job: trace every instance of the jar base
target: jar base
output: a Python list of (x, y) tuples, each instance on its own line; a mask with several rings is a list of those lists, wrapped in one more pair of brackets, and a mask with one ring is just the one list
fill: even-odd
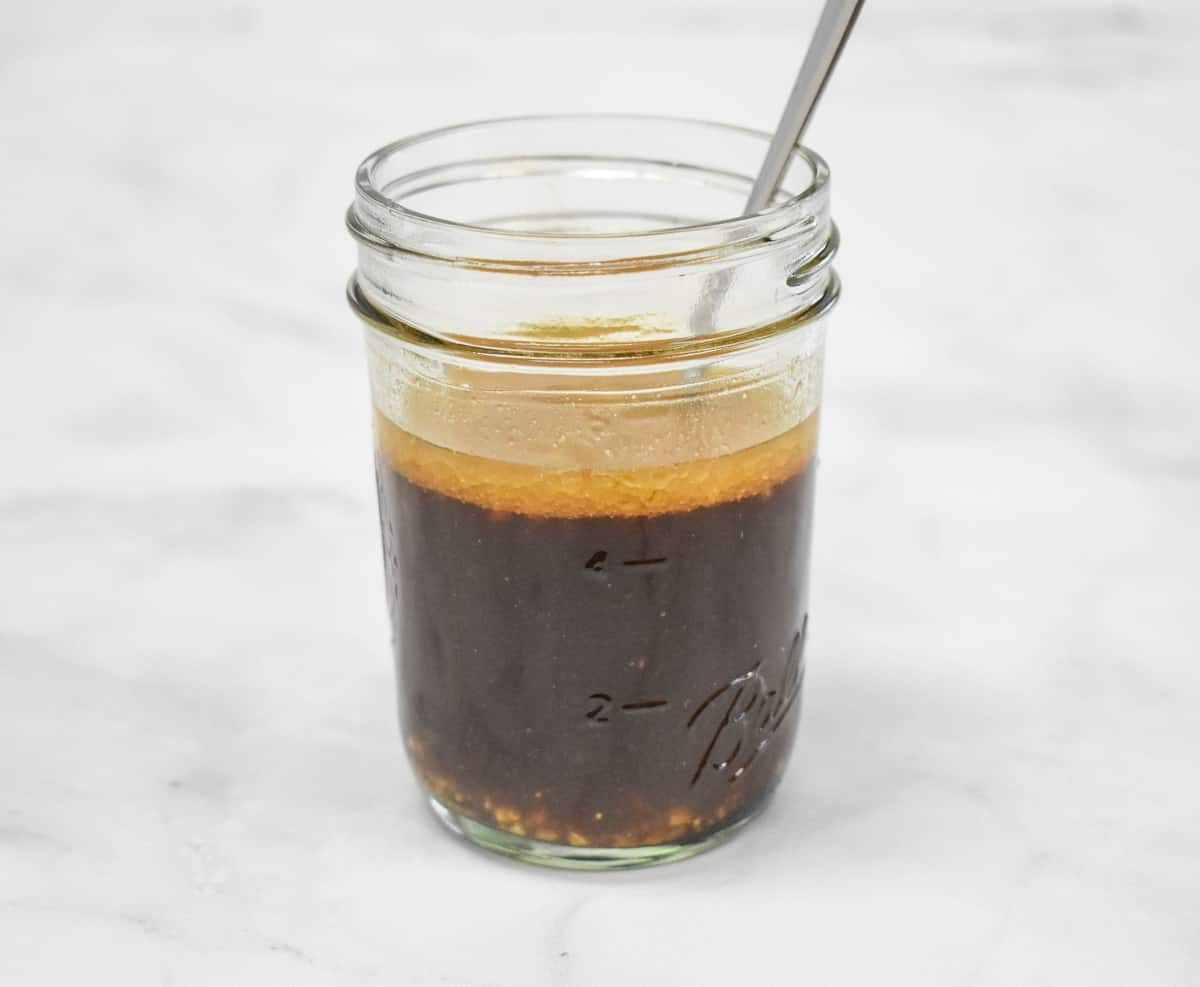
[(467, 817), (441, 803), (431, 795), (429, 802), (436, 816), (449, 830), (480, 848), (527, 863), (562, 869), (594, 871), (635, 869), (683, 860), (717, 847), (729, 840), (765, 808), (765, 802), (749, 814), (700, 840), (693, 842), (634, 847), (585, 847), (548, 842), (520, 836), (497, 829)]

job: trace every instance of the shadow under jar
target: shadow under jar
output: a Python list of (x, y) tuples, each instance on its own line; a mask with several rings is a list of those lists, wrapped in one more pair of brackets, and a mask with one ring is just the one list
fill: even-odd
[(535, 863), (611, 869), (676, 859), (715, 845), (763, 809), (785, 767), (799, 718), (807, 626), (807, 585), (825, 318), (838, 296), (826, 166), (817, 155), (796, 149), (780, 193), (767, 211), (737, 218), (767, 144), (765, 134), (700, 122), (640, 117), (546, 117), (486, 122), (424, 134), (385, 147), (363, 162), (347, 222), (361, 246), (349, 300), (366, 325), (376, 436), (379, 501), (404, 740), (413, 766), (441, 820), (476, 844)]

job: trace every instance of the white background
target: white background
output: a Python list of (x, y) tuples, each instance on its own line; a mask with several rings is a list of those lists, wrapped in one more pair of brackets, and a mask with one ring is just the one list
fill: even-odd
[(398, 745), (374, 506), (366, 385), (359, 334), (341, 296), (354, 253), (341, 225), (357, 160), (382, 142), (420, 128), (503, 113), (639, 109), (772, 127), (816, 13), (817, 2), (299, 3), (259, 3), (8, 4), (0, 36), (0, 982), (7, 984), (615, 985), (1180, 985), (1200, 983), (1200, 523), (1200, 264), (1195, 246), (1200, 131), (1200, 14), (1193, 3), (871, 1), (809, 139), (832, 162), (845, 285), (829, 353), (805, 717), (795, 761), (773, 810), (727, 848), (685, 864), (637, 874), (582, 877), (534, 871), (476, 854), (443, 835), (421, 804)]

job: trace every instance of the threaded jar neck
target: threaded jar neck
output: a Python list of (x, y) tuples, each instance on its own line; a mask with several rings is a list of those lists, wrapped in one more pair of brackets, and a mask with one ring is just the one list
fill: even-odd
[(698, 121), (636, 116), (551, 116), (488, 121), (429, 132), (389, 144), (365, 159), (357, 174), (356, 196), (346, 221), (359, 246), (359, 266), (350, 288), (351, 302), (371, 324), (415, 345), (446, 345), (534, 359), (621, 359), (724, 345), (802, 326), (820, 316), (835, 303), (838, 285), (831, 264), (838, 240), (829, 213), (829, 171), (821, 157), (803, 147), (795, 149), (781, 189), (768, 209), (751, 216), (739, 215), (770, 137), (755, 131)]

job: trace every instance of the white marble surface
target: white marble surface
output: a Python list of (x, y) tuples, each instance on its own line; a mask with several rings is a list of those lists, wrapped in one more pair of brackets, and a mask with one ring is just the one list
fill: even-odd
[(472, 852), (445, 836), (421, 805), (398, 746), (373, 500), (365, 377), (358, 332), (340, 296), (353, 254), (341, 224), (357, 159), (384, 140), (428, 125), (507, 112), (641, 108), (771, 126), (814, 5), (679, 5), (651, 2), (602, 8), (370, 5), (39, 4), (8, 13), (0, 42), (0, 464), (0, 984), (579, 985), (728, 983), (977, 987), (1200, 984), (1200, 518), (1200, 295), (1195, 178), (1200, 160), (1200, 17), (1186, 5), (896, 3), (869, 10), (811, 139), (833, 162), (846, 287), (830, 353), (805, 720), (794, 765), (771, 812), (730, 846), (689, 863), (632, 875), (574, 876), (525, 869)]

